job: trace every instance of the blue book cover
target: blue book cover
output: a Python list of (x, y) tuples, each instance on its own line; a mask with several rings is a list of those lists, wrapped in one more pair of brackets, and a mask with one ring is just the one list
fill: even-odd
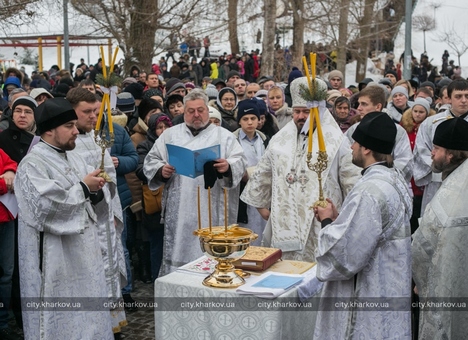
[(260, 281), (252, 285), (252, 287), (264, 288), (277, 289), (282, 289), (286, 290), (293, 286), (302, 281), (303, 277), (295, 277), (280, 275), (273, 274), (268, 276)]
[(192, 150), (182, 147), (170, 144), (166, 144), (169, 160), (169, 164), (175, 167), (175, 173), (192, 178), (195, 178), (203, 174), (203, 167), (206, 162), (215, 160), (220, 158), (220, 144), (197, 150)]

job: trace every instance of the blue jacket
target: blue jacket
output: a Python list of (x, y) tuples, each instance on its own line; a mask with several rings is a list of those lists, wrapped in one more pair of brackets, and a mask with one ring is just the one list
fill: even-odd
[(112, 157), (117, 157), (119, 161), (119, 165), (116, 169), (118, 191), (122, 207), (123, 210), (130, 205), (132, 201), (131, 193), (125, 178), (125, 175), (134, 171), (135, 171), (138, 165), (138, 155), (132, 142), (128, 134), (123, 127), (117, 124), (113, 123), (114, 129), (115, 140), (110, 152)]
[(7, 78), (3, 85), (3, 96), (5, 100), (8, 100), (8, 93), (7, 86), (11, 84), (15, 85), (17, 88), (21, 88), (21, 84), (20, 79), (14, 76), (11, 76)]

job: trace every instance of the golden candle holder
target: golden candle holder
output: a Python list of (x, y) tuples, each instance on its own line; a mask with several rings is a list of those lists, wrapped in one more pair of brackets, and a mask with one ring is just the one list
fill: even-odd
[(314, 165), (311, 161), (312, 159), (312, 153), (310, 152), (307, 153), (307, 158), (306, 162), (309, 169), (317, 173), (319, 185), (319, 199), (309, 208), (311, 209), (319, 206), (325, 208), (328, 204), (324, 197), (323, 191), (322, 180), (322, 173), (326, 170), (328, 163), (328, 156), (326, 151), (318, 151), (317, 161)]
[(236, 261), (244, 256), (248, 247), (250, 246), (250, 242), (257, 239), (258, 235), (254, 233), (249, 229), (240, 227), (236, 224), (227, 227), (223, 226), (217, 226), (208, 228), (198, 229), (192, 233), (199, 237), (201, 248), (205, 255), (219, 262), (212, 273), (204, 279), (203, 284), (206, 286), (218, 288), (237, 288), (245, 283), (244, 279), (235, 268), (232, 262)]
[(107, 139), (106, 132), (103, 130), (97, 131), (99, 130), (95, 130), (94, 132), (95, 136), (95, 141), (98, 146), (101, 147), (101, 162), (100, 167), (101, 171), (98, 175), (98, 176), (103, 178), (108, 182), (112, 182), (112, 180), (110, 176), (105, 172), (105, 168), (104, 161), (106, 149), (111, 147), (114, 143), (115, 137), (113, 132), (109, 133), (110, 137), (111, 138)]

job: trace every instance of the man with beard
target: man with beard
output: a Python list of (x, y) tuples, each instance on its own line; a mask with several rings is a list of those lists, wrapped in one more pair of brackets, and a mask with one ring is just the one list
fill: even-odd
[[(109, 312), (102, 309), (106, 292), (104, 265), (98, 240), (96, 225), (97, 217), (92, 206), (98, 204), (105, 181), (98, 176), (100, 169), (92, 171), (83, 158), (72, 152), (78, 134), (76, 113), (68, 101), (62, 98), (51, 98), (38, 107), (35, 116), (38, 130), (41, 134), (41, 140), (24, 158), (19, 165), (14, 185), (16, 195), (19, 205), (19, 262), (22, 302), (24, 302), (23, 315), (25, 339), (113, 339), (111, 319)], [(58, 303), (66, 301), (73, 304), (90, 302), (94, 304), (77, 310), (69, 309), (64, 310), (51, 307), (29, 308), (33, 302), (40, 303)]]
[(417, 134), (413, 153), (414, 155), (414, 170), (413, 174), (416, 186), (425, 187), (422, 201), (421, 216), (424, 216), (425, 208), (435, 194), (437, 190), (440, 186), (442, 181), (440, 173), (434, 173), (431, 168), (432, 162), (433, 139), (437, 126), (448, 118), (459, 117), (468, 122), (468, 80), (460, 79), (450, 83), (447, 88), (448, 95), (451, 101), (451, 108), (438, 114), (427, 118), (420, 126)]
[[(196, 207), (198, 187), (211, 187), (211, 200), (212, 224), (216, 226), (225, 225), (224, 208), (225, 204), (223, 190), (228, 189), (228, 224), (236, 223), (238, 210), (239, 184), (246, 167), (246, 159), (242, 148), (234, 135), (228, 130), (210, 123), (208, 105), (208, 98), (202, 89), (195, 89), (184, 97), (184, 123), (174, 126), (163, 133), (156, 141), (146, 157), (143, 168), (143, 173), (147, 177), (149, 188), (154, 191), (164, 184), (164, 191), (162, 201), (162, 212), (165, 223), (163, 261), (160, 276), (165, 275), (175, 270), (179, 267), (196, 259), (202, 255), (198, 238), (193, 236), (192, 232), (196, 227), (193, 222), (197, 220), (197, 211)], [(204, 164), (205, 175), (194, 178), (178, 174), (175, 169), (169, 162), (167, 144), (177, 145), (192, 150), (196, 150), (218, 145), (220, 146), (220, 159)], [(204, 227), (208, 227), (208, 197), (205, 190), (200, 196), (201, 214), (201, 222)]]
[[(104, 262), (108, 292), (107, 291), (108, 300), (117, 306), (122, 297), (121, 288), (127, 277), (122, 243), (123, 215), (117, 188), (116, 168), (110, 155), (106, 150), (104, 160), (105, 171), (111, 179), (103, 189), (104, 198), (94, 207), (97, 217), (98, 234)], [(102, 149), (96, 144), (93, 131), (97, 120), (97, 113), (96, 98), (94, 94), (84, 88), (73, 88), (67, 95), (67, 99), (74, 109), (78, 118), (76, 123), (79, 133), (76, 142), (76, 148), (71, 152), (78, 154), (93, 168), (100, 168), (102, 156)], [(120, 334), (121, 327), (127, 324), (124, 309), (117, 307), (111, 310), (114, 332)]]
[[(308, 139), (308, 119), (310, 111), (308, 99), (302, 96), (302, 88), (309, 86), (305, 76), (294, 80), (291, 84), (293, 119), (273, 136), (264, 155), (257, 165), (241, 196), (241, 200), (247, 204), (257, 208), (262, 216), (267, 222), (263, 237), (263, 245), (283, 249), (283, 259), (307, 261), (314, 262), (317, 245), (317, 236), (320, 229), (320, 223), (315, 219), (313, 210), (309, 209), (319, 196), (319, 190), (317, 173), (309, 169), (306, 162)], [(351, 154), (348, 141), (341, 131), (330, 112), (326, 109), (320, 109), (320, 117), (328, 158), (328, 166), (322, 174), (324, 192), (336, 202), (339, 208), (344, 198), (359, 178), (359, 170), (351, 161)], [(313, 137), (312, 163), (316, 163), (318, 150), (317, 134), (314, 130)], [(323, 81), (316, 79), (322, 87), (326, 87)]]
[[(412, 251), (413, 257), (413, 276), (421, 305), (430, 302), (456, 302), (465, 301), (468, 296), (467, 287), (467, 271), (468, 253), (465, 248), (468, 241), (468, 211), (466, 207), (466, 201), (468, 189), (468, 134), (468, 122), (460, 117), (446, 119), (437, 126), (433, 140), (433, 148), (431, 153), (432, 163), (432, 172), (442, 174), (442, 184), (430, 202), (427, 206), (419, 227), (413, 235)], [(466, 309), (459, 310), (455, 307), (447, 309), (442, 308), (420, 309), (419, 335), (421, 339), (463, 339), (468, 332), (468, 326), (465, 321), (468, 316)]]
[[(344, 201), (339, 215), (331, 199), (327, 199), (328, 204), (325, 208), (319, 207), (314, 208), (317, 217), (323, 226), (318, 238), (317, 263), (317, 278), (324, 282), (319, 310), (328, 310), (318, 314), (314, 337), (318, 339), (379, 338), (411, 339), (411, 322), (410, 307), (411, 285), (411, 242), (410, 219), (412, 212), (412, 200), (408, 185), (399, 170), (392, 167), (390, 155), (394, 147), (397, 130), (393, 121), (386, 113), (373, 112), (366, 115), (353, 133), (353, 163), (363, 169), (361, 177)], [(346, 304), (353, 300), (365, 304), (371, 301), (376, 302), (387, 302), (390, 308), (379, 307), (369, 310), (339, 308), (340, 303)], [(329, 309), (331, 304), (337, 309)]]

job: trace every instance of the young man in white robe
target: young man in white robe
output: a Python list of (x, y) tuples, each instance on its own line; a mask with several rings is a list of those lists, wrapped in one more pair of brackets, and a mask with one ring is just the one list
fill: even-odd
[[(400, 171), (391, 165), (391, 156), (397, 131), (394, 122), (385, 112), (374, 112), (366, 115), (353, 133), (353, 163), (362, 168), (363, 175), (343, 203), (340, 215), (336, 210), (332, 200), (328, 199), (328, 204), (325, 208), (315, 207), (315, 212), (322, 225), (318, 240), (317, 259), (317, 278), (324, 282), (314, 335), (314, 339), (411, 339), (411, 316), (410, 312), (411, 292), (411, 242), (410, 219), (412, 212), (412, 202), (410, 190)], [(377, 303), (370, 309), (367, 303)]]
[[(76, 127), (77, 116), (69, 102), (62, 98), (52, 98), (39, 106), (36, 112), (36, 125), (41, 134), (41, 140), (23, 160), (19, 165), (14, 185), (19, 207), (19, 265), (25, 340), (72, 339), (114, 339), (109, 311), (104, 306), (107, 294), (103, 262), (96, 227), (97, 217), (92, 206), (99, 201), (105, 182), (102, 178), (98, 177), (99, 169), (93, 171), (79, 155), (68, 152), (74, 149), (78, 131)], [(70, 308), (53, 307), (56, 303), (70, 304)]]
[[(468, 296), (468, 272), (467, 268), (468, 254), (466, 247), (468, 240), (468, 210), (466, 206), (468, 195), (468, 131), (468, 123), (461, 117), (444, 119), (437, 127), (433, 138), (432, 163), (432, 171), (442, 175), (442, 184), (428, 205), (419, 227), (413, 235), (412, 251), (413, 255), (413, 276), (416, 286), (416, 291), (419, 295), (420, 306), (419, 339), (461, 339), (466, 338), (468, 331), (466, 304)], [(422, 306), (428, 306), (428, 302), (433, 302), (432, 308)], [(447, 304), (453, 303), (452, 308)]]
[[(234, 224), (237, 220), (239, 189), (239, 184), (246, 168), (246, 161), (242, 148), (232, 133), (225, 129), (210, 123), (208, 105), (208, 98), (203, 91), (195, 89), (184, 97), (184, 123), (172, 127), (164, 131), (157, 140), (145, 159), (143, 171), (148, 180), (149, 189), (154, 190), (165, 184), (162, 202), (163, 207), (162, 214), (165, 222), (163, 261), (160, 275), (167, 274), (203, 255), (198, 237), (193, 235), (193, 231), (198, 228), (197, 223), (197, 187), (201, 188), (200, 202), (202, 227), (207, 228), (209, 224), (208, 220), (208, 199), (207, 190), (203, 190), (207, 185), (211, 187), (211, 198), (212, 226), (223, 226), (225, 221), (224, 208), (224, 189), (228, 189), (228, 214), (227, 219), (229, 224)], [(177, 145), (192, 150), (196, 150), (220, 144), (220, 156), (209, 170), (216, 173), (214, 184), (205, 178), (211, 176), (199, 176), (195, 178), (179, 175), (176, 170), (169, 162), (167, 144)]]
[[(402, 171), (406, 180), (410, 183), (413, 172), (413, 156), (409, 138), (407, 133), (403, 127), (398, 124), (396, 124), (397, 131), (394, 148), (391, 153), (393, 160), (394, 166)], [(372, 84), (363, 89), (359, 94), (358, 101), (359, 105), (357, 110), (362, 119), (367, 113), (378, 111), (383, 111), (386, 101), (386, 94), (382, 87), (376, 84)], [(350, 127), (345, 134), (349, 140), (351, 145), (354, 141), (352, 136), (359, 123), (356, 123)]]
[(446, 90), (451, 101), (451, 109), (445, 111), (433, 116), (427, 118), (420, 126), (417, 134), (413, 152), (414, 158), (414, 179), (417, 186), (424, 187), (423, 198), (421, 212), (421, 216), (424, 216), (425, 208), (435, 194), (442, 183), (441, 174), (433, 172), (431, 167), (432, 161), (431, 153), (433, 148), (432, 142), (437, 126), (449, 117), (461, 117), (468, 122), (468, 81), (464, 79), (460, 79), (450, 83)]
[[(293, 102), (293, 119), (273, 136), (264, 155), (256, 167), (241, 196), (241, 200), (257, 209), (267, 222), (263, 237), (263, 246), (279, 248), (283, 251), (283, 259), (307, 261), (314, 262), (317, 243), (317, 237), (321, 225), (315, 220), (313, 212), (310, 208), (319, 196), (319, 190), (317, 173), (309, 169), (306, 162), (308, 141), (309, 115), (309, 102), (301, 96), (301, 88), (308, 85), (306, 77), (294, 79), (291, 85), (291, 91)], [(322, 174), (324, 192), (328, 197), (332, 197), (339, 207), (344, 198), (360, 177), (359, 169), (351, 163), (351, 153), (348, 140), (344, 136), (330, 112), (325, 108), (320, 108), (320, 117), (328, 159), (328, 166)], [(312, 163), (317, 163), (318, 143), (317, 130), (313, 131)], [(323, 81), (317, 79), (322, 86), (326, 87)]]
[[(106, 151), (104, 156), (105, 170), (111, 180), (103, 189), (104, 199), (94, 206), (98, 221), (98, 234), (104, 262), (109, 301), (118, 307), (110, 308), (113, 322), (113, 329), (117, 339), (120, 335), (121, 327), (127, 325), (125, 310), (117, 303), (122, 301), (121, 287), (126, 284), (126, 268), (121, 237), (123, 229), (123, 223), (122, 210), (117, 189), (117, 181), (115, 168), (110, 154)], [(93, 93), (83, 88), (75, 88), (68, 91), (67, 98), (78, 116), (77, 127), (80, 132), (76, 141), (76, 146), (72, 153), (79, 154), (92, 168), (100, 168), (103, 150), (95, 142), (93, 130), (96, 124), (98, 109), (97, 105), (98, 101)]]

